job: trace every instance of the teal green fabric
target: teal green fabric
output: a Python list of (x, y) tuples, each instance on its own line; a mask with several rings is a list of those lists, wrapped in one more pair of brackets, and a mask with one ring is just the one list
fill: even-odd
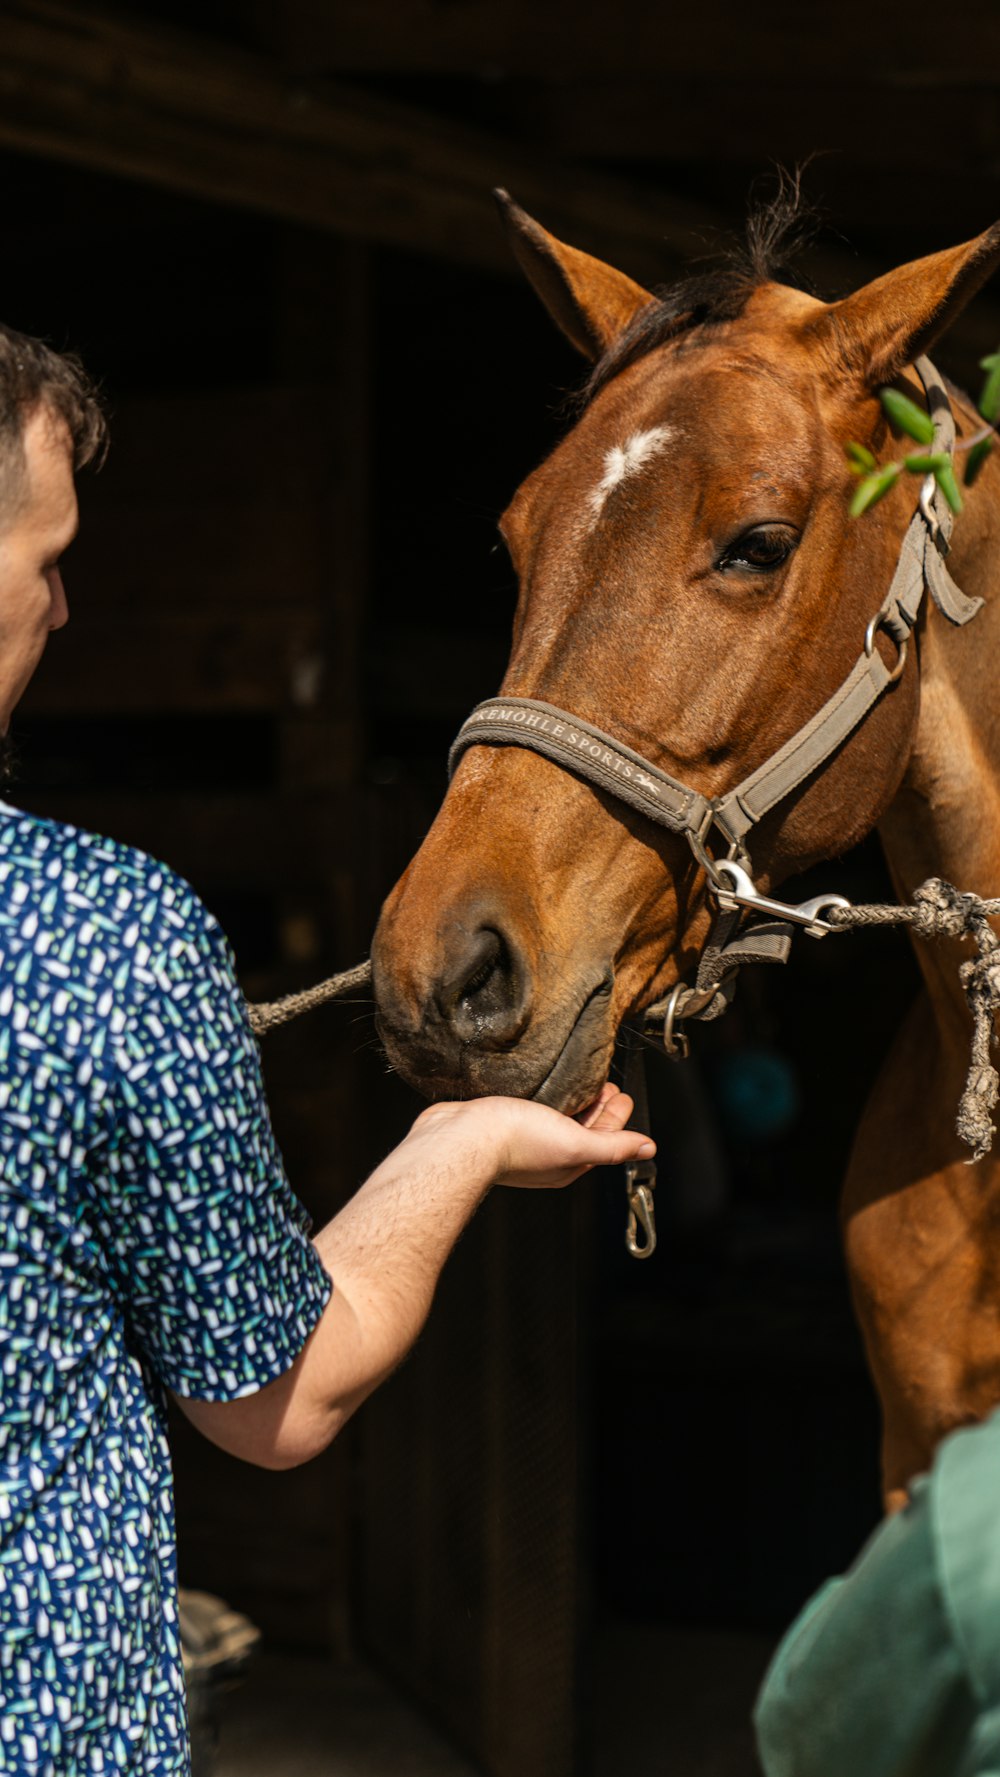
[(954, 1434), (940, 1449), (931, 1474), (914, 1483), (910, 1506), (880, 1526), (846, 1577), (829, 1582), (807, 1606), (783, 1640), (766, 1675), (755, 1712), (758, 1747), (765, 1777), (1000, 1777), (1000, 1414), (983, 1424)]

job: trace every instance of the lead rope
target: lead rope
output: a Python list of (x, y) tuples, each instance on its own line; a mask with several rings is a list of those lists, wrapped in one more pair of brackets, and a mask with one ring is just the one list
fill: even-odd
[(251, 1027), (255, 1035), (262, 1036), (272, 1029), (318, 1006), (370, 988), (372, 981), (372, 966), (370, 961), (366, 961), (353, 968), (333, 976), (308, 989), (293, 993), (271, 1002), (248, 1004), (247, 1008)]
[[(788, 939), (795, 924), (815, 936), (867, 927), (908, 925), (919, 938), (972, 938), (978, 953), (960, 963), (959, 977), (973, 1021), (970, 1062), (956, 1117), (956, 1133), (970, 1152), (969, 1165), (983, 1158), (991, 1149), (996, 1131), (990, 1115), (1000, 1095), (1000, 1078), (990, 1056), (996, 1041), (995, 1017), (1000, 1004), (1000, 941), (988, 921), (1000, 916), (1000, 898), (988, 899), (959, 889), (941, 878), (930, 878), (914, 892), (912, 904), (850, 904), (840, 897), (824, 907), (821, 919), (805, 920), (799, 907), (786, 906)], [(725, 1012), (735, 989), (736, 968), (745, 960), (766, 960), (752, 954), (754, 927), (751, 922), (746, 933), (750, 955), (737, 955), (734, 970), (716, 986), (690, 987), (679, 981), (664, 1001), (650, 1007), (644, 1015), (646, 1030), (659, 1036), (668, 1055), (683, 1059), (689, 1048), (687, 1034), (679, 1027), (686, 1018), (711, 1019)], [(783, 905), (757, 896), (771, 914)], [(739, 904), (752, 909), (754, 898), (748, 895)], [(766, 929), (776, 930), (779, 922), (774, 919)]]
[[(1000, 1004), (1000, 941), (988, 921), (1000, 917), (1000, 898), (986, 898), (961, 890), (941, 878), (930, 878), (914, 892), (912, 904), (851, 904), (841, 900), (825, 908), (821, 930), (805, 925), (815, 935), (880, 926), (909, 926), (917, 938), (972, 939), (978, 953), (960, 962), (959, 977), (972, 1018), (970, 1062), (956, 1117), (956, 1133), (970, 1152), (970, 1165), (987, 1156), (997, 1131), (990, 1115), (1000, 1096), (1000, 1078), (991, 1056), (996, 1043), (996, 1014)], [(248, 1005), (250, 1026), (258, 1036), (322, 1004), (371, 989), (372, 965), (367, 961), (303, 991), (270, 1002)], [(678, 983), (667, 998), (645, 1013), (646, 1028), (657, 1025), (666, 1051), (675, 1057), (687, 1054), (687, 1036), (675, 1027), (687, 1016), (704, 1016), (715, 997), (722, 1012), (732, 996), (727, 984), (701, 991)], [(627, 1245), (636, 1258), (649, 1256), (656, 1244), (652, 1193), (656, 1177), (654, 1162), (641, 1162), (626, 1168), (629, 1215)], [(644, 1073), (633, 1051), (627, 1052), (625, 1085), (637, 1103), (633, 1124), (648, 1130)], [(753, 928), (751, 924), (747, 952), (754, 953)], [(788, 907), (789, 915), (799, 915), (799, 908)]]
[(835, 929), (856, 929), (867, 926), (908, 924), (918, 938), (972, 938), (978, 954), (962, 961), (958, 974), (973, 1020), (970, 1063), (956, 1118), (956, 1134), (970, 1151), (969, 1165), (989, 1154), (997, 1130), (990, 1116), (1000, 1094), (1000, 1078), (990, 1056), (996, 1041), (995, 1015), (1000, 1004), (1000, 943), (988, 920), (1000, 915), (1000, 899), (987, 899), (959, 890), (943, 879), (931, 878), (915, 891), (912, 906), (872, 905), (831, 908), (825, 917)]

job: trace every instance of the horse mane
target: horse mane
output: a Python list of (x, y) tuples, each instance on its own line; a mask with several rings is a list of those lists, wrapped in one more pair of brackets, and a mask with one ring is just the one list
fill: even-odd
[(652, 303), (642, 309), (625, 331), (593, 366), (580, 392), (580, 406), (586, 406), (614, 376), (679, 335), (699, 327), (736, 320), (753, 291), (765, 282), (781, 282), (802, 288), (803, 280), (796, 276), (791, 263), (812, 238), (817, 226), (817, 215), (801, 194), (801, 170), (790, 173), (780, 170), (775, 196), (750, 208), (743, 238), (733, 241), (711, 257), (709, 266), (672, 284), (654, 288)]

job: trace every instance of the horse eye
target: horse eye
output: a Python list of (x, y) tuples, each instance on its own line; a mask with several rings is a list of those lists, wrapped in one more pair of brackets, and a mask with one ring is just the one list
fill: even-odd
[(725, 550), (717, 565), (720, 570), (740, 572), (764, 572), (773, 571), (784, 564), (795, 548), (798, 536), (790, 527), (782, 525), (761, 525), (747, 531)]

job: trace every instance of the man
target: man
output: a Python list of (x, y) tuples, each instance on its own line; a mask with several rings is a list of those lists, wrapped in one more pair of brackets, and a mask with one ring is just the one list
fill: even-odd
[[(255, 1047), (223, 934), (184, 881), (134, 849), (0, 806), (0, 1769), (36, 1777), (180, 1773), (189, 1767), (177, 1624), (174, 1526), (163, 1400), (169, 1389), (202, 1432), (235, 1455), (278, 1469), (316, 1455), (408, 1350), (427, 1315), (438, 1276), (458, 1234), (492, 1185), (560, 1186), (588, 1168), (653, 1151), (640, 1135), (623, 1132), (630, 1102), (608, 1086), (581, 1124), (537, 1105), (497, 1099), (433, 1107), (314, 1242), (284, 1176), (269, 1124)], [(101, 450), (104, 424), (79, 365), (0, 328), (0, 729), (3, 733), (52, 631), (68, 620), (59, 562), (78, 525), (73, 471)]]

